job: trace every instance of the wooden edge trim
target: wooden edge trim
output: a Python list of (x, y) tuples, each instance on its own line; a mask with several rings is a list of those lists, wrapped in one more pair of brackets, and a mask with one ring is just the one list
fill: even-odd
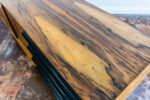
[(150, 63), (136, 78), (122, 91), (124, 92), (120, 92), (122, 93), (114, 100), (125, 100), (135, 89), (139, 84), (140, 86), (140, 84), (143, 80), (148, 74), (149, 72), (150, 74)]

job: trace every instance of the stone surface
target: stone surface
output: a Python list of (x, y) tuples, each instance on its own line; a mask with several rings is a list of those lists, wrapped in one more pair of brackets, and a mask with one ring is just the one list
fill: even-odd
[(148, 75), (147, 76), (143, 81), (134, 91), (134, 92), (130, 94), (130, 96), (125, 100), (150, 100), (150, 74)]
[(17, 44), (15, 40), (12, 36), (11, 34), (2, 22), (0, 19), (0, 100), (55, 100), (54, 96), (53, 95), (45, 83), (40, 76), (35, 67), (33, 67), (31, 63), (21, 49)]
[(118, 17), (122, 20), (131, 25), (134, 27), (136, 27), (138, 29), (142, 30), (143, 33), (144, 31), (147, 36), (150, 36), (150, 15), (125, 15), (121, 14), (123, 15), (115, 15)]

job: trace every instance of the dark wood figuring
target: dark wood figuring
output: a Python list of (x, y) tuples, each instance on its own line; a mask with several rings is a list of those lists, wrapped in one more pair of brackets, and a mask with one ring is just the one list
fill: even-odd
[[(109, 100), (117, 97), (131, 81), (135, 79), (138, 74), (145, 68), (147, 67), (150, 62), (150, 37), (149, 37), (127, 24), (121, 21), (117, 18), (107, 13), (84, 1), (80, 0), (6, 0), (0, 0), (0, 1), (7, 11), (5, 11), (13, 17), (10, 19), (16, 20), (20, 27), (25, 31), (44, 54), (54, 66), (57, 70), (64, 78), (81, 98), (86, 100), (91, 99)], [(18, 29), (16, 24), (16, 22), (11, 21), (16, 31)], [(18, 31), (18, 35), (21, 33)]]

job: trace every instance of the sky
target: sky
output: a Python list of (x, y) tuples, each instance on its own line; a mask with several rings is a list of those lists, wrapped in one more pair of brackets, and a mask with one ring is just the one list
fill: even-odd
[(102, 9), (110, 13), (115, 14), (150, 14), (150, 0), (84, 0), (88, 2), (89, 2)]

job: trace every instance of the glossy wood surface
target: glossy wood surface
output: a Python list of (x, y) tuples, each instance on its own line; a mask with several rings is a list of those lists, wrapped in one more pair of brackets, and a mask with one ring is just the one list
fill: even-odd
[[(140, 72), (150, 64), (150, 37), (149, 37), (127, 24), (121, 21), (117, 18), (107, 13), (84, 1), (80, 0), (0, 0), (0, 2), (7, 10), (10, 14), (20, 25), (26, 32), (34, 42), (50, 61), (58, 71), (71, 86), (80, 97), (85, 100), (92, 99), (108, 100), (116, 98), (132, 80), (134, 80)], [(17, 25), (13, 24), (14, 28)]]

